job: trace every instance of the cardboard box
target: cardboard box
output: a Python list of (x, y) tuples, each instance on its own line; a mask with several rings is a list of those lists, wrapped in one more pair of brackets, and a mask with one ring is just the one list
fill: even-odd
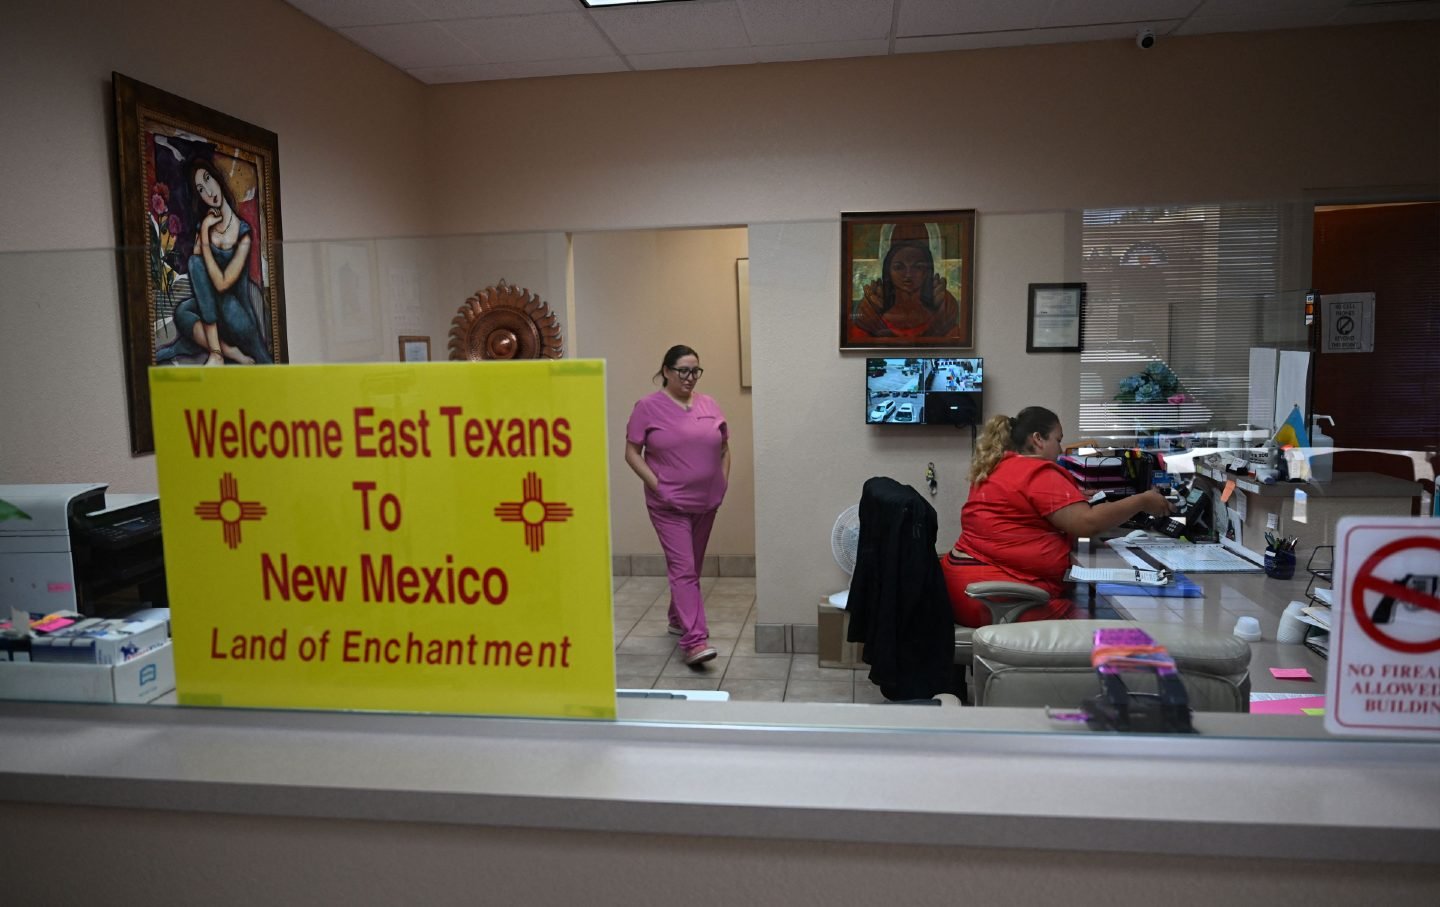
[(31, 643), (31, 661), (51, 663), (116, 665), (135, 658), (140, 654), (165, 642), (168, 638), (168, 622), (160, 620), (109, 619), (105, 620), (91, 619), (79, 622), (50, 634), (35, 637)]
[(818, 658), (820, 667), (850, 668), (855, 669), (869, 667), (861, 659), (862, 644), (845, 641), (848, 630), (848, 611), (823, 602), (819, 606), (817, 621), (818, 627)]
[(38, 701), (148, 703), (175, 689), (173, 643), (167, 642), (119, 665), (38, 663), (34, 662), (0, 662), (0, 698)]

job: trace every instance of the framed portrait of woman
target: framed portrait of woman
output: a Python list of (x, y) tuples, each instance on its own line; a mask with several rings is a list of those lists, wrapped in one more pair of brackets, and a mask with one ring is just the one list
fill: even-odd
[(282, 263), (278, 142), (274, 133), (113, 72), (122, 268), (122, 324), (125, 332), (126, 380), (133, 454), (154, 450), (147, 371), (151, 367), (210, 367), (284, 363), (287, 359)]
[(840, 349), (907, 348), (970, 349), (974, 347), (973, 308), (975, 213), (972, 209), (946, 212), (842, 213)]

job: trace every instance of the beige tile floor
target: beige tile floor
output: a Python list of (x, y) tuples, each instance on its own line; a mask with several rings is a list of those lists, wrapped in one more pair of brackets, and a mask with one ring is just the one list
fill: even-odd
[(614, 581), (614, 616), (617, 686), (622, 689), (727, 690), (732, 700), (881, 703), (886, 701), (864, 671), (819, 667), (816, 654), (760, 654), (754, 650), (755, 620), (755, 578), (705, 577), (701, 582), (710, 634), (710, 644), (720, 653), (716, 659), (694, 668), (685, 665), (677, 648), (677, 637), (667, 634), (668, 586), (665, 577), (639, 576), (615, 576)]

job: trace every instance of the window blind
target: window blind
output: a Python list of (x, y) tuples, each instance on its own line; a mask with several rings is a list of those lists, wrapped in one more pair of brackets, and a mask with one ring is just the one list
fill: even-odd
[(1131, 437), (1152, 432), (1240, 426), (1247, 419), (1249, 348), (1263, 344), (1266, 309), (1279, 304), (1281, 264), (1280, 207), (1270, 202), (1086, 210), (1082, 226), (1082, 274), (1087, 290), (1079, 402), (1079, 431), (1082, 435)]

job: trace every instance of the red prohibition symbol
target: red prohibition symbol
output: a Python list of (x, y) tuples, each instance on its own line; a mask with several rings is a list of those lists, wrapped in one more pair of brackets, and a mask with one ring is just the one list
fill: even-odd
[(1386, 558), (1398, 553), (1415, 549), (1430, 549), (1440, 553), (1440, 540), (1429, 538), (1410, 538), (1396, 540), (1379, 548), (1364, 562), (1356, 573), (1351, 592), (1351, 605), (1361, 628), (1373, 641), (1392, 651), (1416, 654), (1423, 654), (1440, 650), (1440, 636), (1433, 640), (1413, 642), (1393, 638), (1382, 630), (1371, 616), (1365, 602), (1365, 593), (1372, 593), (1391, 597), (1397, 601), (1440, 613), (1440, 598), (1378, 577), (1375, 572)]

